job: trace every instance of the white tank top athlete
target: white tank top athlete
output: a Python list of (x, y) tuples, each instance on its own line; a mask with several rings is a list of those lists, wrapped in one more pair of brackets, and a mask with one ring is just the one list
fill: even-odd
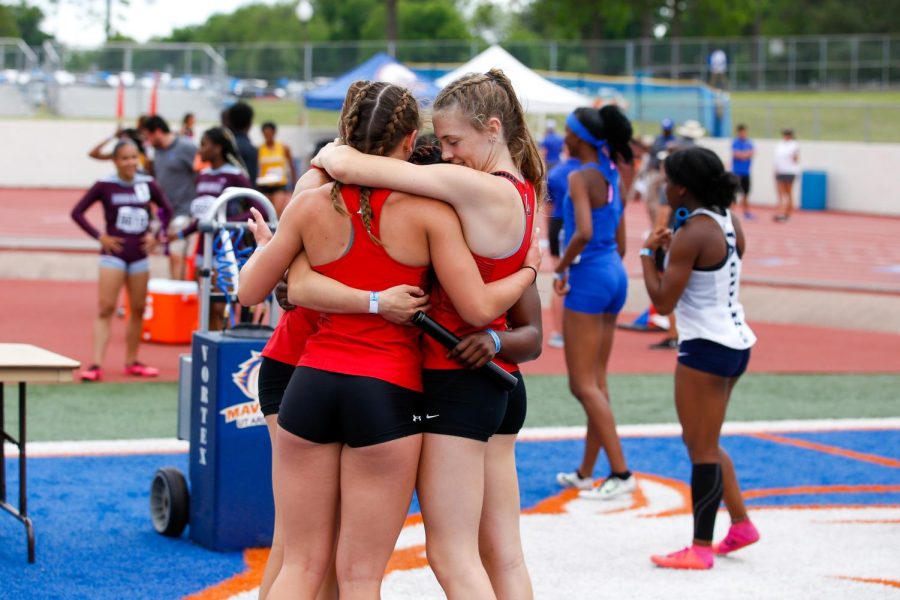
[(688, 218), (705, 215), (713, 219), (721, 228), (725, 237), (727, 252), (724, 262), (714, 267), (693, 270), (675, 309), (679, 343), (695, 339), (705, 339), (736, 350), (744, 350), (753, 346), (757, 338), (744, 320), (744, 310), (739, 298), (742, 260), (737, 249), (737, 238), (730, 211), (722, 215), (700, 207), (693, 211)]

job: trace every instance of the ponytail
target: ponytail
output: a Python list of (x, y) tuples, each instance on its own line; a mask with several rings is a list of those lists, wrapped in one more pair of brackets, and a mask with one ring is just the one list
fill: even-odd
[(535, 141), (528, 128), (524, 110), (507, 76), (500, 69), (492, 69), (486, 73), (465, 75), (446, 86), (437, 96), (433, 104), (433, 110), (438, 111), (455, 107), (468, 117), (473, 127), (480, 132), (486, 128), (486, 119), (496, 116), (501, 122), (504, 138), (514, 163), (525, 179), (533, 184), (537, 198), (540, 202), (544, 196), (546, 187), (545, 176), (545, 167), (541, 154)]
[(716, 154), (709, 149), (698, 147), (690, 147), (673, 152), (664, 160), (664, 167), (667, 178), (674, 184), (685, 187), (702, 206), (724, 212), (734, 201), (739, 182), (734, 175), (726, 171), (722, 162)]

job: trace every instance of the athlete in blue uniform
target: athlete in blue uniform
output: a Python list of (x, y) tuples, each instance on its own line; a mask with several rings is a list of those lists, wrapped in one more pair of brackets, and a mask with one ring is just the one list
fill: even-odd
[[(559, 260), (562, 239), (564, 203), (565, 198), (568, 193), (568, 177), (571, 172), (580, 168), (581, 162), (576, 158), (569, 157), (549, 170), (547, 178), (547, 198), (552, 207), (552, 213), (549, 219), (548, 228), (548, 235), (549, 249), (555, 266)], [(562, 348), (564, 344), (562, 333), (562, 298), (555, 295), (551, 300), (552, 326), (551, 334), (549, 338), (548, 345), (555, 348)]]
[[(616, 106), (608, 106), (600, 109), (579, 108), (567, 118), (565, 139), (569, 154), (582, 162), (582, 167), (568, 175), (569, 188), (564, 207), (564, 239), (567, 246), (556, 268), (555, 292), (565, 296), (563, 322), (565, 353), (571, 391), (582, 404), (589, 420), (582, 463), (574, 472), (558, 473), (557, 480), (560, 485), (581, 488), (584, 498), (607, 499), (631, 493), (637, 485), (627, 466), (615, 426), (615, 420), (610, 407), (606, 376), (617, 316), (624, 304), (627, 292), (627, 277), (622, 262), (625, 249), (624, 210), (615, 159), (627, 163), (632, 160), (631, 140), (632, 125)], [(606, 451), (612, 472), (599, 487), (593, 488), (593, 470), (601, 447)]]

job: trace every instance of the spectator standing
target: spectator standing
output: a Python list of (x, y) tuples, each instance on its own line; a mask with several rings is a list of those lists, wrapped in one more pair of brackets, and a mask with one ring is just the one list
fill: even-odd
[(195, 114), (189, 112), (184, 115), (180, 132), (181, 135), (189, 139), (193, 142), (195, 141), (195, 133), (194, 129), (195, 125)]
[(725, 89), (727, 82), (727, 54), (720, 48), (711, 51), (709, 58), (709, 82), (712, 87), (720, 89)]
[(740, 201), (745, 219), (750, 220), (754, 219), (749, 206), (749, 198), (751, 187), (751, 166), (754, 155), (754, 146), (747, 134), (747, 129), (745, 125), (739, 124), (736, 129), (736, 134), (732, 144), (732, 171), (739, 181)]
[(251, 106), (243, 102), (239, 102), (229, 107), (227, 118), (227, 126), (233, 131), (241, 158), (248, 171), (248, 176), (251, 182), (256, 182), (259, 175), (258, 148), (249, 140), (249, 131), (252, 126), (254, 112)]
[(799, 172), (799, 145), (794, 136), (794, 131), (790, 128), (782, 130), (782, 139), (776, 144), (774, 152), (774, 162), (777, 200), (776, 213), (773, 218), (777, 222), (785, 222), (789, 220), (793, 207), (793, 187), (796, 176)]
[(261, 127), (264, 142), (259, 148), (258, 155), (259, 177), (256, 183), (258, 189), (272, 201), (279, 216), (290, 198), (290, 194), (297, 179), (293, 158), (289, 146), (275, 139), (277, 128), (274, 122), (264, 122)]
[(646, 180), (647, 184), (646, 198), (648, 214), (651, 225), (651, 231), (664, 226), (667, 222), (667, 212), (664, 219), (658, 219), (660, 204), (665, 202), (665, 197), (662, 193), (664, 182), (664, 176), (661, 169), (661, 161), (676, 143), (676, 138), (673, 131), (674, 127), (674, 121), (668, 117), (661, 120), (661, 132), (654, 140), (649, 151)]
[(556, 131), (556, 123), (554, 119), (548, 119), (546, 123), (546, 129), (544, 137), (540, 144), (540, 148), (544, 158), (547, 170), (548, 171), (559, 163), (564, 144), (564, 139)]
[[(554, 268), (558, 265), (561, 254), (561, 239), (563, 235), (564, 213), (563, 207), (565, 198), (568, 193), (568, 175), (581, 167), (581, 162), (578, 158), (569, 156), (565, 161), (558, 164), (550, 170), (547, 179), (547, 199), (551, 205), (552, 212), (548, 222), (548, 240)], [(549, 346), (555, 348), (561, 348), (565, 345), (562, 333), (562, 296), (554, 293), (551, 298), (552, 329), (548, 341)]]
[(142, 132), (146, 140), (154, 149), (153, 169), (155, 178), (173, 207), (174, 215), (169, 225), (170, 239), (174, 240), (169, 244), (170, 277), (174, 279), (183, 279), (185, 274), (184, 262), (187, 247), (186, 240), (176, 240), (177, 233), (188, 225), (191, 219), (190, 210), (191, 202), (196, 196), (194, 164), (197, 148), (190, 140), (171, 131), (168, 124), (162, 117), (153, 115), (144, 122)]

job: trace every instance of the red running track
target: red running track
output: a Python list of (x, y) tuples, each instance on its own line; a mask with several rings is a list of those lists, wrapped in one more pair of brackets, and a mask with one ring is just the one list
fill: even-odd
[[(785, 373), (825, 372), (830, 373), (863, 373), (896, 372), (900, 346), (900, 335), (793, 325), (752, 323), (760, 341), (754, 349), (750, 372)], [(88, 363), (90, 359), (91, 327), (96, 305), (96, 284), (92, 282), (72, 282), (0, 280), (0, 307), (4, 316), (0, 338), (5, 342), (31, 343)], [(619, 330), (616, 335), (610, 366), (610, 373), (670, 373), (674, 369), (675, 351), (648, 350), (648, 345), (660, 339), (662, 334), (639, 333)], [(177, 381), (177, 355), (190, 351), (188, 345), (143, 344), (140, 353), (141, 361), (161, 369), (160, 381)], [(105, 366), (108, 381), (119, 381), (129, 379), (121, 373), (124, 351), (124, 320), (114, 318), (113, 333)], [(546, 347), (537, 361), (522, 365), (526, 374), (566, 374), (563, 350)], [(544, 320), (549, 323), (550, 314), (546, 312)]]
[[(756, 209), (756, 220), (743, 221), (748, 243), (743, 275), (744, 283), (839, 289), (856, 289), (900, 294), (900, 245), (896, 242), (900, 229), (900, 219), (831, 212), (798, 211), (788, 224), (773, 223), (771, 209)], [(0, 246), (11, 247), (16, 239), (29, 238), (32, 247), (40, 247), (41, 239), (56, 242), (53, 247), (66, 240), (86, 240), (85, 235), (70, 219), (69, 212), (84, 190), (0, 189)], [(646, 212), (641, 205), (631, 204), (626, 211), (629, 251), (626, 256), (626, 267), (631, 275), (640, 276), (640, 268), (636, 250), (641, 245), (643, 232), (649, 228)], [(87, 216), (95, 223), (100, 224), (100, 207), (93, 207)], [(545, 269), (550, 269), (550, 260), (545, 260)]]

